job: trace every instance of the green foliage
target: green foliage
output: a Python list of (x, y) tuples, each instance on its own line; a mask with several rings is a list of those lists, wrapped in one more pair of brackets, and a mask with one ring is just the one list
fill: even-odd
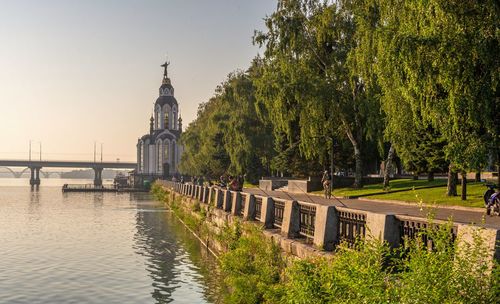
[[(459, 249), (456, 242), (451, 237), (452, 223), (436, 225), (430, 217), (427, 229), (422, 229), (414, 240), (404, 239), (404, 245), (399, 249), (392, 249), (385, 243), (375, 240), (358, 240), (354, 248), (350, 248), (341, 242), (334, 255), (327, 258), (285, 259), (279, 247), (273, 240), (264, 237), (260, 228), (251, 223), (243, 223), (238, 220), (223, 227), (217, 238), (228, 250), (219, 257), (225, 293), (225, 303), (295, 303), (299, 304), (332, 303), (467, 303), (482, 304), (495, 303), (500, 293), (500, 266), (491, 260), (491, 255), (479, 233), (474, 231), (471, 243), (463, 242)], [(191, 210), (187, 212), (182, 208), (181, 201), (168, 201), (178, 216), (194, 231), (204, 235), (205, 218), (197, 217), (198, 212)], [(157, 185), (153, 185), (152, 190), (158, 198), (169, 199), (168, 192)], [(423, 243), (424, 237), (433, 243)]]
[(277, 297), (279, 293), (278, 285), (281, 273), (284, 267), (284, 262), (279, 247), (274, 243), (262, 237), (261, 230), (252, 225), (246, 225), (243, 227), (236, 225), (244, 229), (243, 234), (235, 233), (236, 228), (229, 232), (229, 251), (221, 256), (220, 260), (225, 283), (229, 292), (226, 297), (226, 303), (276, 303)]
[[(472, 243), (458, 251), (450, 237), (451, 222), (436, 229), (432, 228), (421, 231), (415, 240), (406, 240), (406, 247), (401, 250), (391, 250), (388, 246), (377, 241), (360, 241), (355, 250), (342, 246), (331, 259), (319, 259), (295, 261), (286, 271), (286, 278), (284, 282), (284, 297), (281, 303), (431, 303), (494, 303), (498, 294), (498, 264), (490, 274), (491, 259), (481, 238), (476, 233)], [(424, 235), (433, 240), (433, 248), (431, 251), (427, 244), (422, 243), (420, 237)]]
[(497, 115), (491, 112), (498, 112), (499, 101), (497, 97), (500, 62), (497, 55), (500, 51), (498, 31), (499, 7), (496, 1), (457, 1), (439, 0), (417, 1), (382, 1), (362, 0), (357, 2), (359, 7), (373, 7), (371, 16), (375, 25), (367, 30), (365, 34), (374, 37), (373, 49), (367, 51), (377, 61), (376, 72), (382, 93), (382, 106), (387, 116), (388, 125), (386, 131), (389, 138), (399, 145), (399, 149), (409, 147), (419, 134), (413, 130), (425, 130), (429, 124), (446, 140), (446, 159), (462, 170), (480, 168), (484, 163), (488, 145), (493, 147), (497, 155), (499, 131)]
[(382, 125), (376, 90), (370, 89), (349, 60), (350, 55), (356, 47), (356, 28), (347, 6), (336, 2), (332, 4), (321, 0), (307, 1), (293, 0), (291, 1), (278, 1), (277, 10), (265, 19), (267, 30), (263, 32), (257, 32), (254, 38), (255, 42), (261, 46), (265, 46), (261, 76), (255, 80), (257, 95), (265, 105), (275, 125), (275, 131), (286, 134), (290, 146), (298, 145), (300, 152), (310, 159), (322, 158), (329, 150), (331, 154), (331, 142), (333, 138), (339, 138), (350, 142), (354, 151), (356, 185), (360, 187), (363, 167), (363, 142), (368, 139), (378, 144)]
[(393, 283), (389, 273), (389, 269), (384, 266), (390, 252), (388, 247), (379, 242), (373, 241), (359, 242), (356, 249), (350, 249), (346, 246), (340, 246), (334, 258), (328, 259), (304, 260), (295, 262), (287, 271), (287, 280), (285, 284), (285, 296), (288, 303), (364, 303), (384, 303), (393, 301)]
[(215, 96), (199, 107), (197, 120), (191, 123), (182, 137), (182, 142), (185, 148), (182, 159), (181, 167), (182, 172), (194, 175), (202, 175), (216, 178), (224, 174), (241, 175), (246, 174), (249, 180), (254, 181), (269, 171), (270, 162), (273, 156), (272, 144), (273, 136), (270, 123), (262, 110), (258, 116), (257, 111), (252, 78), (257, 76), (255, 67), (251, 67), (247, 72), (236, 72), (229, 75), (226, 81), (217, 88)]

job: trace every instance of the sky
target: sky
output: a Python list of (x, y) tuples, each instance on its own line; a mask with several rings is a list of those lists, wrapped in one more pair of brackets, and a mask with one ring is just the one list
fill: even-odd
[(149, 120), (162, 78), (163, 70), (160, 66), (167, 58), (170, 62), (169, 73), (182, 116), (184, 130), (195, 117), (198, 105), (213, 96), (215, 88), (234, 70), (247, 68), (254, 57), (263, 51), (251, 43), (254, 30), (264, 29), (264, 18), (276, 8), (276, 0), (58, 0), (0, 0), (0, 159), (29, 159), (29, 143), (32, 142), (32, 158), (39, 158), (40, 142), (43, 160), (93, 160), (95, 142), (99, 155), (102, 143), (104, 160), (136, 161), (136, 140), (149, 131)]

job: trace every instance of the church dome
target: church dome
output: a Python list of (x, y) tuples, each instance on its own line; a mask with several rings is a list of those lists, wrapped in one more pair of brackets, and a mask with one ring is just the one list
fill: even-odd
[(160, 105), (158, 106), (162, 107), (166, 104), (170, 105), (172, 107), (173, 105), (177, 105), (177, 101), (176, 101), (175, 97), (171, 96), (162, 96), (158, 97), (155, 103), (155, 105)]

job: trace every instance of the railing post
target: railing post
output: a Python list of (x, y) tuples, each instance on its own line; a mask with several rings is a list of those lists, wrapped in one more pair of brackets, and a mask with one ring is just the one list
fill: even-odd
[(202, 203), (206, 203), (207, 195), (206, 191), (207, 187), (203, 186), (202, 187), (201, 189), (200, 200)]
[(297, 201), (285, 200), (285, 205), (281, 230), (281, 234), (289, 238), (294, 238), (299, 236), (300, 228), (299, 211), (299, 207)]
[(212, 200), (216, 198), (215, 197), (214, 187), (212, 186), (213, 187), (208, 187), (208, 195), (207, 204), (211, 204)]
[(215, 197), (214, 204), (215, 202), (215, 207), (219, 209), (222, 209), (223, 203), (223, 193), (221, 189), (216, 188), (215, 191)]
[(336, 210), (334, 206), (317, 205), (316, 208), (315, 229), (313, 243), (316, 246), (325, 250), (333, 250), (336, 243), (338, 243), (338, 216)]
[(245, 199), (245, 203), (243, 213), (243, 219), (246, 220), (254, 220), (255, 218), (255, 196), (252, 194), (247, 194)]
[(479, 238), (482, 242), (488, 256), (486, 258), (490, 259), (489, 267), (493, 267), (493, 260), (500, 261), (500, 230), (498, 229), (486, 228), (468, 225), (459, 224), (457, 228), (457, 241), (458, 239), (457, 248), (459, 253), (470, 246), (472, 244), (474, 244), (476, 238)]
[(203, 187), (202, 186), (198, 186), (197, 200), (198, 199), (200, 201), (202, 201), (202, 191)]
[(273, 228), (274, 216), (274, 202), (272, 198), (270, 197), (263, 197), (262, 200), (261, 215), (260, 220), (264, 225), (265, 228)]
[(366, 212), (366, 232), (365, 239), (374, 239), (382, 241), (386, 241), (390, 246), (394, 248), (399, 246), (400, 240), (400, 233), (399, 224), (394, 214), (383, 214), (368, 212)]
[(223, 211), (230, 212), (231, 210), (231, 203), (232, 192), (229, 190), (224, 190)]
[(234, 192), (232, 195), (232, 200), (231, 204), (232, 206), (231, 211), (232, 209), (232, 214), (237, 216), (240, 215), (241, 207), (242, 197), (240, 192)]

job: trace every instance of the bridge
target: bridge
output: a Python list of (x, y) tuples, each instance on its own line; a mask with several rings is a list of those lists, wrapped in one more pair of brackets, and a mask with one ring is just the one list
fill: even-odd
[(30, 185), (40, 185), (40, 172), (41, 168), (46, 168), (50, 167), (55, 168), (79, 168), (94, 169), (94, 185), (102, 186), (102, 173), (103, 169), (135, 169), (137, 165), (136, 163), (126, 162), (98, 162), (76, 161), (45, 161), (23, 160), (0, 160), (0, 167), (23, 167), (29, 169), (31, 172), (30, 181)]
[[(0, 170), (3, 169), (4, 169), (10, 173), (11, 173), (13, 177), (17, 178), (21, 178), (23, 175), (29, 171), (29, 168), (25, 168), (22, 170), (18, 171), (12, 170), (12, 169), (8, 167), (4, 167), (0, 166)], [(42, 170), (40, 170), (40, 174), (41, 173), (43, 177), (47, 178), (51, 176), (52, 175), (57, 175), (60, 177), (66, 172), (64, 171), (48, 171), (46, 172)]]

